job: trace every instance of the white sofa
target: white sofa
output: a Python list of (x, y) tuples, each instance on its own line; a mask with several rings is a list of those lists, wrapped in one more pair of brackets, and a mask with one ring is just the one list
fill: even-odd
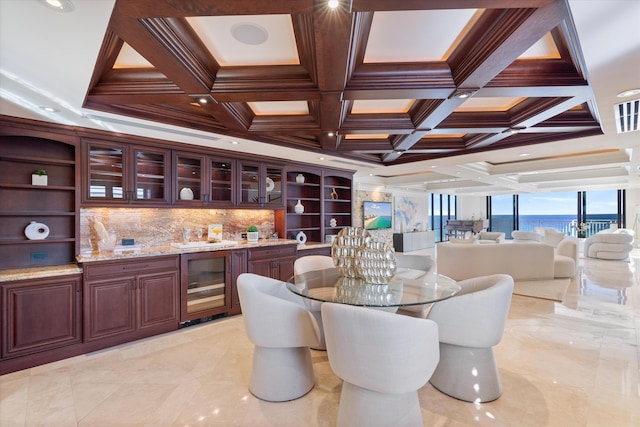
[(486, 245), (476, 244), (459, 244), (447, 242), (437, 243), (436, 248), (436, 256), (437, 272), (457, 280), (464, 280), (469, 278), (497, 274), (507, 274), (517, 281), (547, 280), (573, 277), (577, 269), (578, 250), (577, 239), (571, 237), (567, 237), (559, 243), (557, 248), (546, 244), (534, 242), (510, 242), (499, 244)]
[(583, 249), (583, 253), (585, 257), (613, 260), (626, 260), (629, 256), (629, 254), (633, 248), (634, 234), (634, 230), (622, 229), (618, 229), (614, 230), (608, 229), (599, 232), (585, 239)]

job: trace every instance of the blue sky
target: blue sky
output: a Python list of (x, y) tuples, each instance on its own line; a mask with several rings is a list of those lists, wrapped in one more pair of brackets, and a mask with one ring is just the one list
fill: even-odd
[[(519, 194), (519, 215), (549, 215), (553, 214), (560, 215), (573, 215), (577, 214), (577, 192), (563, 192), (559, 193), (551, 193)], [(587, 207), (587, 214), (591, 215), (596, 214), (615, 214), (617, 211), (617, 190), (601, 190), (599, 191), (589, 191), (586, 193)], [(495, 215), (510, 215), (512, 212), (512, 195), (505, 196), (492, 196), (492, 213)]]

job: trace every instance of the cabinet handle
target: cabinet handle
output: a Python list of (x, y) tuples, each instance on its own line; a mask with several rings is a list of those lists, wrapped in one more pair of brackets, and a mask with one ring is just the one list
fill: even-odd
[(130, 266), (126, 266), (128, 265), (122, 266), (122, 270), (128, 270), (132, 269), (135, 270), (140, 269), (144, 269), (148, 267), (148, 264), (144, 264), (146, 265), (138, 266), (140, 265)]

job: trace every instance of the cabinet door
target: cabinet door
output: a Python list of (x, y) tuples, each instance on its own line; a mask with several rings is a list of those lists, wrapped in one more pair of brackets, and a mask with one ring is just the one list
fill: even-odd
[(217, 157), (208, 159), (209, 167), (209, 171), (210, 179), (208, 185), (208, 196), (206, 200), (216, 207), (234, 207), (236, 200), (235, 161), (230, 159), (222, 159)]
[(137, 286), (138, 302), (138, 307), (137, 311), (138, 315), (137, 321), (138, 329), (143, 329), (167, 322), (171, 322), (177, 324), (179, 321), (179, 295), (178, 276), (177, 272), (168, 272), (166, 273), (161, 273), (142, 275), (138, 276)]
[(135, 277), (122, 277), (109, 281), (97, 282), (85, 284), (86, 293), (85, 300), (85, 342), (134, 332), (136, 327), (135, 322)]
[(133, 165), (134, 169), (130, 175), (131, 180), (131, 184), (126, 187), (131, 187), (131, 200), (139, 204), (147, 203), (157, 205), (158, 203), (165, 204), (169, 203), (170, 182), (169, 181), (171, 159), (169, 150), (155, 150), (147, 148), (137, 147), (133, 147), (131, 151), (132, 158), (130, 163)]
[(208, 175), (206, 165), (206, 156), (189, 153), (179, 153), (174, 153), (174, 181), (173, 200), (176, 205), (195, 206), (202, 206), (210, 195), (207, 186)]
[(2, 357), (6, 358), (25, 355), (61, 347), (81, 342), (81, 278), (77, 276), (66, 276), (66, 277), (14, 282), (2, 285)]
[(125, 171), (129, 165), (125, 146), (103, 142), (95, 142), (91, 141), (86, 143), (85, 148), (85, 161), (87, 177), (84, 192), (84, 201), (100, 201), (106, 203), (126, 203), (128, 195), (126, 185)]
[(280, 208), (284, 207), (283, 192), (283, 168), (278, 166), (274, 166), (255, 163), (240, 162), (238, 167), (240, 177), (239, 181), (240, 185), (239, 205), (246, 207), (253, 206), (257, 207)]

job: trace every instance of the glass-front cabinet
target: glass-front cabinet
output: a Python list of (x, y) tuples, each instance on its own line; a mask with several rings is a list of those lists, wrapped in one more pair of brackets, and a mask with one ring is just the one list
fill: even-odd
[(195, 206), (214, 205), (218, 207), (232, 207), (234, 203), (234, 174), (235, 164), (234, 160), (190, 153), (176, 152), (174, 156), (174, 183), (173, 200), (176, 205)]
[(181, 285), (182, 289), (181, 302), (181, 323), (226, 312), (231, 307), (231, 288), (230, 251), (215, 251), (181, 255)]
[(283, 167), (259, 163), (239, 162), (240, 188), (239, 205), (245, 207), (251, 206), (269, 208), (281, 208), (284, 206), (283, 193)]
[(169, 204), (169, 190), (170, 150), (103, 142), (88, 141), (84, 147), (85, 151), (86, 178), (87, 182), (84, 192), (83, 202), (87, 203), (96, 202), (111, 204)]

